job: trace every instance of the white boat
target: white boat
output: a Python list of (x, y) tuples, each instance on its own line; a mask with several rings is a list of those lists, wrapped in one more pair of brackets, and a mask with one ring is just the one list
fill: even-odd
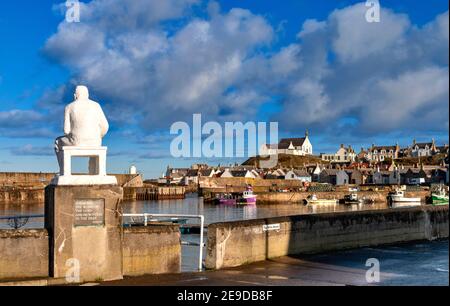
[(304, 204), (309, 205), (334, 205), (338, 203), (338, 201), (334, 199), (333, 200), (325, 199), (318, 199), (316, 195), (314, 194), (309, 196), (304, 200)]
[(388, 200), (389, 204), (399, 204), (403, 203), (408, 206), (417, 206), (421, 205), (421, 198), (411, 198), (405, 197), (404, 191), (400, 190), (397, 190), (393, 192), (388, 194)]

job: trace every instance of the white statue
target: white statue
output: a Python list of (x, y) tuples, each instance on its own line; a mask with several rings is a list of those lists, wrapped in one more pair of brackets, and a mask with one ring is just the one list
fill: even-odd
[(92, 147), (100, 147), (102, 144), (102, 138), (108, 133), (109, 125), (100, 105), (96, 102), (89, 99), (89, 94), (87, 86), (77, 86), (74, 96), (75, 101), (66, 106), (65, 110), (64, 129), (65, 135), (57, 138), (55, 142), (55, 149), (60, 167), (62, 167), (62, 163), (63, 157), (61, 153), (63, 147), (67, 146)]
[[(64, 130), (65, 135), (57, 138), (55, 142), (55, 149), (60, 169), (60, 173), (56, 180), (57, 184), (82, 183), (91, 183), (96, 184), (116, 182), (114, 177), (106, 177), (106, 147), (102, 147), (102, 138), (107, 134), (109, 127), (108, 122), (99, 104), (89, 99), (89, 92), (87, 86), (77, 86), (74, 96), (75, 100), (65, 107)], [(71, 158), (75, 156), (89, 157), (89, 176), (82, 178), (76, 178), (72, 176), (71, 169)]]

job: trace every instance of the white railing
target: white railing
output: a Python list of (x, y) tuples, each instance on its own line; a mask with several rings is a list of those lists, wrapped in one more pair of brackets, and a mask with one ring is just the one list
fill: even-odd
[(203, 270), (203, 258), (204, 236), (204, 215), (188, 215), (166, 214), (151, 214), (145, 213), (143, 214), (123, 214), (123, 217), (129, 217), (131, 218), (136, 217), (140, 217), (144, 218), (144, 226), (147, 226), (150, 220), (157, 218), (173, 218), (173, 220), (181, 219), (200, 219), (200, 234), (199, 253), (198, 270), (201, 271)]

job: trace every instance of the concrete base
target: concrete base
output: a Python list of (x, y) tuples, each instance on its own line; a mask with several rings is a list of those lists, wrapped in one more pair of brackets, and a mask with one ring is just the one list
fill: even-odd
[(79, 278), (77, 282), (87, 282), (105, 280), (114, 280), (123, 278), (122, 257), (122, 240), (123, 234), (121, 201), (123, 192), (122, 188), (114, 185), (90, 186), (60, 186), (48, 185), (45, 191), (45, 226), (48, 231), (50, 248), (49, 257), (49, 268), (50, 276), (56, 278)]
[(52, 180), (50, 184), (52, 185), (65, 186), (72, 186), (95, 185), (117, 185), (117, 178), (114, 176), (109, 176), (103, 175), (105, 176), (95, 175), (56, 175)]

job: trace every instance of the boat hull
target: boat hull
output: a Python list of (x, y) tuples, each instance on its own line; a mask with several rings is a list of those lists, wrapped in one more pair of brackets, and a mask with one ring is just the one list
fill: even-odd
[(222, 205), (235, 205), (237, 204), (237, 200), (235, 199), (218, 199), (217, 202), (217, 204)]
[(433, 195), (431, 199), (433, 205), (448, 205), (449, 203), (449, 199), (448, 197), (444, 197)]
[(339, 202), (336, 200), (306, 200), (306, 204), (309, 205), (335, 205)]
[(247, 197), (249, 198), (245, 198), (238, 200), (239, 204), (250, 205), (255, 205), (256, 203), (256, 197)]

